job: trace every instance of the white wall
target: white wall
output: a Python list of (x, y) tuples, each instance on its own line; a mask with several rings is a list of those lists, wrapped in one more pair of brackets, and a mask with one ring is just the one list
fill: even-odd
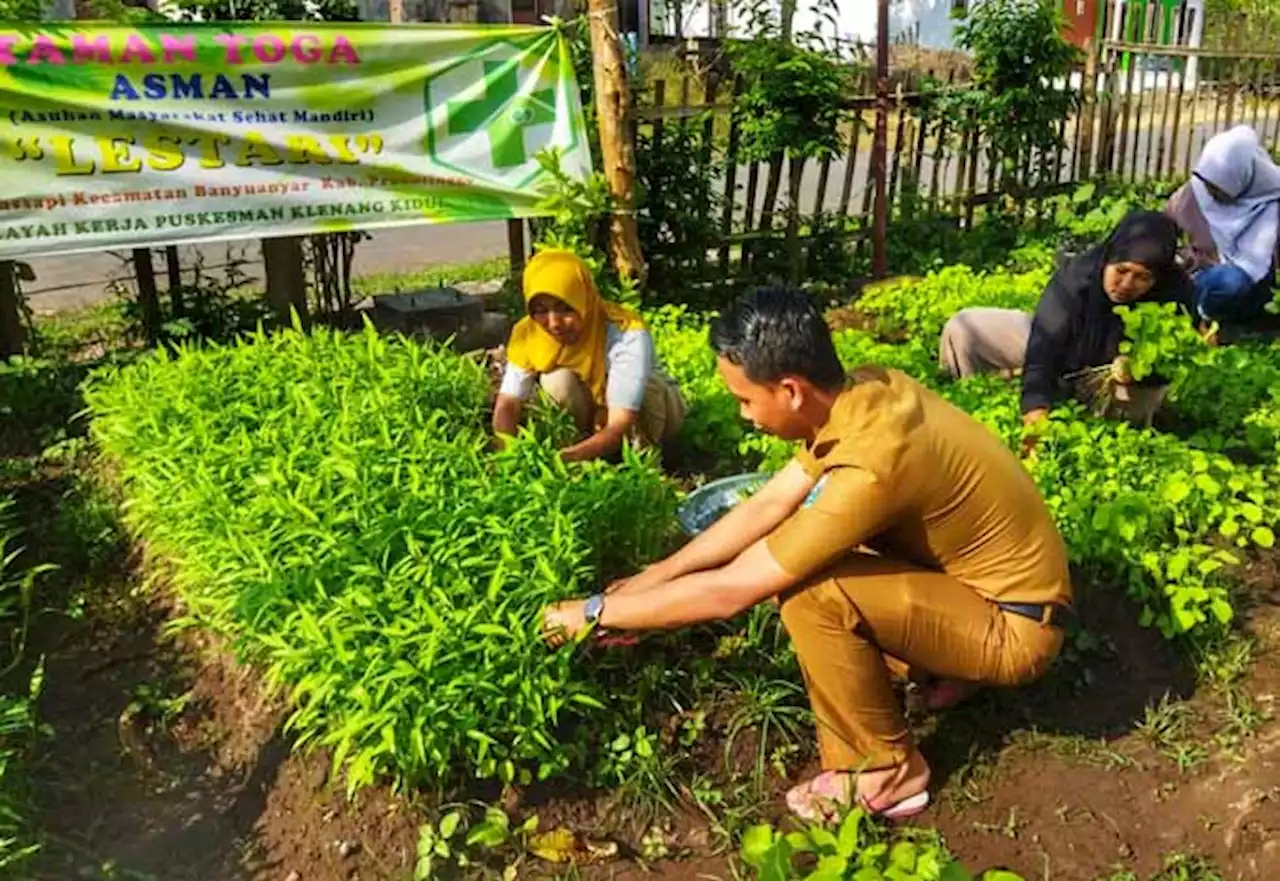
[[(687, 0), (677, 3), (666, 0), (649, 0), (650, 32), (654, 34), (674, 36), (678, 33), (685, 37), (710, 37), (714, 35), (710, 5), (706, 0)], [(731, 7), (728, 13), (729, 22), (733, 23), (733, 12)], [(677, 17), (681, 26), (677, 30)]]
[[(952, 0), (891, 0), (889, 30), (891, 42), (918, 32), (920, 45), (938, 48), (952, 48), (954, 24), (951, 18)], [(871, 43), (875, 42), (877, 26), (877, 4), (872, 0), (837, 0), (837, 37), (843, 40)], [(812, 3), (801, 0), (796, 19), (796, 30), (812, 29), (818, 19)], [(829, 33), (829, 27), (825, 22), (822, 27), (824, 33)]]

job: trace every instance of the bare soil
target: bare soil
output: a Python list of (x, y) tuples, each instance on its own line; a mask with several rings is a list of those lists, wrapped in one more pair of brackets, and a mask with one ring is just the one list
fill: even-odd
[[(411, 878), (420, 824), (439, 813), (433, 796), (369, 789), (348, 800), (324, 753), (295, 754), (281, 727), (287, 715), (217, 638), (187, 630), (165, 631), (178, 611), (162, 589), (142, 591), (138, 554), (122, 551), (91, 569), (68, 565), (61, 578), (93, 584), (82, 617), (47, 617), (38, 627), (36, 653), (46, 657), (46, 686), (39, 709), (52, 734), (39, 747), (35, 763), (37, 820), (50, 838), (30, 877), (35, 881), (87, 878), (180, 881), (338, 881)], [(1245, 627), (1259, 646), (1247, 680), (1231, 694), (1196, 682), (1189, 665), (1157, 634), (1135, 626), (1136, 612), (1112, 590), (1084, 590), (1081, 633), (1069, 640), (1063, 659), (1045, 680), (1025, 690), (984, 693), (944, 715), (913, 715), (934, 773), (936, 801), (918, 822), (941, 829), (950, 847), (973, 869), (1006, 867), (1029, 878), (1092, 881), (1122, 867), (1148, 879), (1171, 854), (1199, 854), (1213, 861), (1224, 880), (1280, 878), (1280, 723), (1272, 713), (1280, 683), (1280, 630), (1275, 557), (1250, 564)], [(543, 831), (561, 826), (620, 844), (617, 860), (581, 869), (581, 878), (733, 878), (723, 839), (705, 816), (690, 808), (671, 817), (667, 842), (673, 857), (645, 866), (637, 858), (649, 817), (607, 794), (560, 787), (506, 794), (505, 806), (520, 818), (536, 812)], [(783, 821), (782, 792), (815, 769), (811, 762), (784, 780), (771, 774), (757, 819)], [(63, 490), (55, 484), (28, 493), (24, 504), (53, 510)], [(564, 870), (526, 855), (520, 877), (536, 877)], [(722, 762), (723, 744), (711, 740), (699, 748), (708, 769)], [(745, 740), (736, 750), (748, 755), (754, 745)], [(1162, 716), (1149, 713), (1169, 696)], [(491, 802), (498, 792), (470, 793)]]

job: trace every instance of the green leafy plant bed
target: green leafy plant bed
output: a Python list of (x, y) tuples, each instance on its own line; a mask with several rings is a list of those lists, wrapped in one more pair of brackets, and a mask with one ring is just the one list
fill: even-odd
[(491, 454), (485, 424), (488, 382), (480, 365), (444, 349), (377, 335), (370, 328), (352, 337), (325, 330), (256, 335), (232, 347), (184, 348), (95, 376), (86, 392), (94, 436), (117, 471), (128, 524), (170, 568), (191, 622), (221, 633), (287, 697), (293, 709), (288, 725), (300, 744), (329, 746), (351, 789), (384, 775), (412, 784), (445, 782), (464, 775), (513, 781), (581, 769), (596, 731), (635, 726), (647, 696), (639, 684), (624, 705), (605, 706), (608, 689), (571, 651), (549, 652), (540, 637), (540, 609), (547, 601), (580, 594), (660, 553), (674, 529), (675, 492), (650, 460), (627, 452), (621, 465), (565, 466), (552, 452), (558, 422), (545, 417), (503, 453)]

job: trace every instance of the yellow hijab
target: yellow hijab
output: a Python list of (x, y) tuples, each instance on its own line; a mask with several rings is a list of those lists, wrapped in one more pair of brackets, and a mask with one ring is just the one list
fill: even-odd
[(568, 368), (584, 381), (599, 406), (605, 404), (606, 368), (605, 348), (608, 322), (612, 322), (622, 331), (645, 328), (643, 320), (630, 309), (603, 300), (595, 286), (590, 269), (579, 257), (567, 250), (544, 250), (535, 255), (528, 263), (523, 275), (523, 294), (526, 306), (538, 295), (550, 295), (568, 305), (581, 316), (582, 330), (576, 342), (570, 346), (561, 344), (530, 317), (524, 317), (513, 328), (507, 350), (507, 361), (528, 372), (544, 374), (556, 369)]

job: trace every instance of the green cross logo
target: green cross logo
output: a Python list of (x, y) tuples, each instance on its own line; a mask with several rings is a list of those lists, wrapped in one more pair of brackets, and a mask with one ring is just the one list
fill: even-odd
[(527, 160), (523, 132), (528, 126), (555, 123), (555, 91), (550, 89), (535, 92), (530, 95), (517, 98), (519, 58), (514, 58), (500, 62), (484, 62), (483, 99), (447, 101), (447, 131), (450, 136), (470, 134), (483, 129), (489, 138), (491, 163), (497, 169), (505, 169), (524, 164)]
[(422, 91), (427, 159), (436, 172), (461, 177), (509, 198), (531, 203), (536, 195), (535, 183), (547, 176), (533, 155), (544, 146), (563, 150), (565, 167), (586, 174), (591, 164), (572, 68), (562, 47), (563, 37), (552, 29), (539, 29), (525, 38), (482, 40), (470, 51), (433, 70), (425, 78)]

